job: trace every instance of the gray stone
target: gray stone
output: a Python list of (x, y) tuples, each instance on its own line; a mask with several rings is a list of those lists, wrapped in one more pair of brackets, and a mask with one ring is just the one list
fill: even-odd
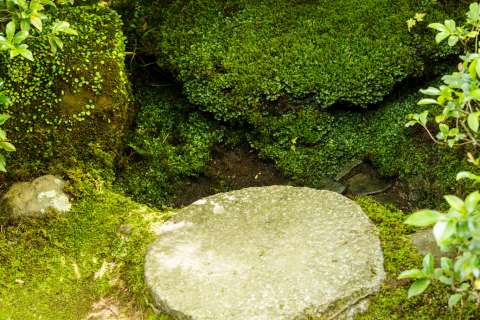
[(350, 178), (347, 182), (348, 188), (348, 192), (357, 195), (361, 196), (378, 194), (387, 190), (391, 187), (391, 183), (378, 177), (374, 176), (364, 173), (360, 173)]
[(200, 200), (181, 210), (170, 221), (153, 227), (159, 238), (150, 246), (146, 256), (145, 277), (159, 310), (175, 319), (216, 320), (278, 320), (325, 316), (329, 319), (345, 319), (364, 309), (367, 298), (378, 290), (384, 277), (383, 256), (375, 227), (357, 204), (342, 195), (328, 191), (286, 186), (257, 187), (216, 195)]
[(346, 163), (342, 168), (339, 173), (335, 176), (335, 180), (338, 181), (339, 181), (351, 173), (356, 167), (360, 166), (363, 162), (363, 161), (358, 159), (354, 159), (349, 162)]
[(11, 221), (15, 221), (24, 218), (40, 218), (44, 217), (53, 211), (63, 213), (69, 212), (71, 205), (68, 196), (62, 191), (66, 183), (61, 179), (51, 175), (47, 175), (38, 178), (31, 182), (22, 182), (14, 184), (2, 198), (0, 205), (0, 214), (2, 218)]
[(333, 179), (326, 177), (319, 179), (315, 182), (314, 188), (319, 189), (326, 190), (342, 194), (346, 191), (347, 187), (340, 182), (337, 181)]
[(441, 257), (454, 257), (454, 252), (442, 252), (437, 244), (431, 228), (427, 228), (429, 229), (420, 230), (411, 235), (412, 244), (414, 245), (421, 255), (425, 255), (431, 252), (434, 258), (437, 263), (440, 262)]

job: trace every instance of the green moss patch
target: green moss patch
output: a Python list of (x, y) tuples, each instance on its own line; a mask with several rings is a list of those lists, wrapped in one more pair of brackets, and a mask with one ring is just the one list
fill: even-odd
[(158, 63), (173, 72), (182, 83), (187, 97), (192, 103), (202, 106), (220, 119), (247, 118), (254, 112), (264, 112), (264, 103), (286, 98), (292, 100), (310, 99), (318, 106), (325, 107), (337, 103), (365, 106), (379, 101), (388, 94), (396, 83), (411, 75), (423, 73), (424, 65), (422, 55), (432, 53), (433, 41), (423, 48), (407, 30), (406, 21), (420, 11), (428, 11), (427, 19), (439, 19), (440, 13), (436, 6), (421, 4), (417, 1), (352, 0), (330, 1), (293, 1), (209, 0), (205, 1), (154, 1), (154, 6), (144, 11), (151, 14), (151, 28), (145, 36), (145, 47), (158, 56)]
[(58, 12), (51, 12), (52, 20), (59, 18), (70, 22), (78, 32), (78, 36), (63, 36), (64, 48), (55, 55), (51, 54), (47, 39), (41, 38), (29, 44), (35, 58), (34, 63), (19, 57), (11, 60), (4, 54), (0, 56), (0, 77), (5, 81), (4, 92), (12, 100), (12, 104), (2, 111), (13, 115), (6, 125), (10, 137), (17, 148), (17, 152), (12, 154), (9, 163), (9, 170), (25, 179), (32, 175), (37, 175), (49, 166), (74, 166), (78, 160), (93, 160), (102, 166), (110, 167), (122, 144), (123, 131), (126, 123), (129, 103), (129, 86), (124, 64), (124, 39), (120, 17), (112, 10), (96, 6), (82, 7), (63, 8)]
[(422, 130), (417, 128), (405, 128), (407, 114), (424, 110), (415, 103), (420, 97), (416, 94), (398, 98), (393, 97), (376, 110), (372, 110), (361, 112), (341, 111), (330, 113), (319, 110), (311, 106), (303, 106), (300, 111), (274, 116), (258, 117), (255, 121), (255, 129), (250, 137), (251, 145), (258, 150), (261, 156), (274, 160), (278, 168), (301, 183), (315, 187), (319, 185), (325, 176), (334, 178), (356, 161), (361, 160), (371, 161), (383, 176), (397, 176), (416, 186), (420, 193), (418, 200), (439, 197), (456, 185), (455, 177), (457, 172), (469, 167), (461, 152), (457, 154), (455, 150), (441, 147), (433, 144)]
[(146, 319), (153, 314), (152, 309), (148, 307), (148, 294), (143, 281), (143, 263), (146, 247), (153, 238), (148, 229), (150, 222), (163, 220), (167, 215), (138, 204), (101, 186), (100, 181), (72, 172), (72, 178), (81, 176), (84, 181), (97, 182), (91, 184), (84, 182), (74, 188), (83, 190), (75, 201), (73, 209), (65, 216), (47, 221), (15, 226), (0, 226), (0, 319), (50, 319), (61, 320), (85, 319), (98, 301), (104, 300), (117, 302), (130, 319)]
[(129, 159), (124, 170), (121, 175), (120, 183), (125, 186), (127, 191), (139, 201), (159, 206), (170, 203), (176, 188), (187, 178), (200, 174), (211, 159), (211, 148), (223, 139), (223, 128), (217, 123), (205, 117), (186, 101), (171, 87), (165, 87), (146, 90), (138, 96), (141, 107), (136, 120), (136, 128), (130, 139), (129, 145), (135, 152), (135, 156)]

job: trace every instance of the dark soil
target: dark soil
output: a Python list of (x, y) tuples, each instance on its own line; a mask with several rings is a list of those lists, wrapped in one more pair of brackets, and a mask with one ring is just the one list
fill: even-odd
[(283, 185), (292, 184), (287, 177), (283, 176), (274, 166), (272, 163), (259, 159), (255, 152), (251, 150), (246, 146), (237, 147), (233, 149), (228, 149), (222, 146), (214, 148), (213, 159), (206, 169), (203, 175), (199, 177), (188, 179), (176, 193), (174, 202), (175, 206), (181, 207), (192, 203), (201, 198), (221, 192), (225, 192), (250, 187), (255, 187), (275, 185)]

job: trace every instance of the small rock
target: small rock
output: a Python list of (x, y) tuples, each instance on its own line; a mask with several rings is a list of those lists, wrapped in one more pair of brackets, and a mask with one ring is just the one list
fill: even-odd
[(71, 206), (69, 198), (63, 191), (65, 185), (65, 181), (52, 175), (48, 175), (37, 178), (32, 182), (22, 182), (14, 184), (3, 197), (0, 203), (0, 217), (10, 221), (15, 221), (24, 218), (45, 218), (51, 212), (66, 213), (70, 210)]
[(440, 262), (440, 257), (453, 257), (453, 253), (449, 252), (442, 252), (438, 246), (434, 237), (433, 232), (431, 228), (427, 229), (418, 231), (411, 236), (412, 242), (421, 255), (425, 255), (431, 252), (434, 258), (437, 263)]
[(318, 180), (314, 183), (313, 187), (317, 189), (326, 190), (342, 194), (346, 191), (346, 186), (339, 182), (329, 178), (325, 177)]
[(370, 175), (365, 173), (360, 173), (347, 180), (348, 192), (356, 195), (363, 196), (377, 194), (385, 191), (391, 187), (391, 183), (390, 182), (375, 176)]

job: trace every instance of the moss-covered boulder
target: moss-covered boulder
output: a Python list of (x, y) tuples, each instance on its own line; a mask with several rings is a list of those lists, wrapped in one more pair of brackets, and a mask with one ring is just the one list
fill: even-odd
[(125, 51), (121, 20), (117, 13), (109, 9), (96, 6), (62, 8), (59, 12), (52, 13), (52, 20), (59, 19), (69, 21), (78, 32), (79, 36), (63, 36), (64, 48), (55, 55), (51, 53), (47, 39), (40, 38), (29, 43), (35, 58), (33, 62), (20, 58), (10, 59), (5, 55), (1, 55), (0, 76), (4, 82), (4, 94), (11, 98), (12, 104), (2, 110), (12, 115), (6, 126), (10, 136), (17, 148), (17, 152), (12, 154), (9, 164), (9, 170), (21, 174), (27, 172), (38, 175), (39, 170), (53, 165), (68, 166), (83, 160), (92, 160), (103, 165), (112, 166), (113, 160), (121, 147), (123, 131), (128, 117), (129, 95), (129, 87), (124, 64)]
[[(155, 239), (150, 231), (150, 223), (162, 221), (168, 216), (168, 212), (161, 212), (136, 203), (104, 186), (102, 180), (92, 172), (86, 173), (76, 169), (66, 173), (70, 180), (67, 187), (75, 196), (75, 200), (69, 213), (65, 215), (57, 215), (45, 220), (27, 220), (17, 225), (3, 225), (0, 235), (0, 318), (13, 320), (34, 319), (61, 320), (84, 319), (156, 319), (151, 308), (143, 274), (144, 255), (148, 244)], [(115, 317), (108, 317), (111, 313), (106, 311), (114, 311)]]
[[(418, 1), (353, 0), (327, 1), (307, 1), (197, 0), (191, 1), (178, 0), (174, 1), (154, 1), (151, 10), (146, 12), (152, 16), (152, 21), (142, 27), (149, 29), (145, 37), (145, 45), (150, 52), (157, 55), (159, 64), (173, 73), (184, 86), (184, 91), (191, 102), (203, 107), (220, 119), (245, 118), (258, 111), (281, 111), (286, 102), (293, 100), (310, 100), (318, 106), (326, 107), (338, 103), (365, 106), (379, 101), (392, 89), (395, 84), (409, 76), (422, 73), (424, 66), (423, 55), (430, 54), (433, 46), (430, 35), (424, 45), (420, 45), (419, 37), (408, 31), (406, 21), (420, 11), (428, 12), (427, 19), (441, 19), (443, 7), (423, 4)], [(421, 22), (419, 28), (423, 29), (427, 22)]]

